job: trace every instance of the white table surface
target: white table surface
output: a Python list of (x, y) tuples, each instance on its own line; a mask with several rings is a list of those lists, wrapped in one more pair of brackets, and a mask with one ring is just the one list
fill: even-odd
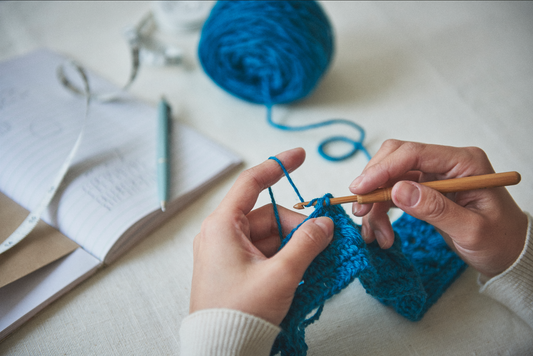
[[(479, 146), (487, 152), (496, 171), (519, 170), (523, 182), (509, 189), (523, 209), (533, 212), (533, 140), (533, 2), (368, 2), (328, 1), (322, 3), (335, 29), (336, 52), (332, 67), (313, 95), (300, 103), (274, 108), (274, 119), (289, 124), (309, 123), (332, 117), (350, 118), (367, 129), (366, 146), (373, 155), (387, 137), (458, 146)], [(45, 309), (0, 344), (0, 355), (179, 355), (179, 326), (187, 314), (192, 270), (192, 242), (204, 218), (216, 207), (236, 177), (236, 171), (119, 259)], [(327, 303), (321, 319), (306, 330), (309, 355), (522, 355), (533, 353), (533, 332), (526, 324), (498, 303), (478, 293), (477, 272), (468, 269), (418, 323), (409, 322), (367, 295), (357, 280)], [(285, 133), (267, 126), (264, 107), (238, 100), (220, 89), (205, 74), (197, 62), (196, 49), (199, 33), (176, 37), (187, 57), (189, 67), (167, 68), (143, 67), (131, 90), (138, 98), (154, 105), (163, 93), (177, 110), (176, 119), (191, 126), (242, 156), (248, 168), (283, 150), (301, 145), (308, 153), (307, 161), (292, 177), (305, 199), (329, 193), (347, 195), (349, 183), (362, 171), (367, 159), (361, 154), (343, 163), (330, 163), (317, 156), (316, 146), (322, 137), (340, 132), (336, 128), (304, 133)], [(7, 59), (44, 47), (69, 55), (116, 84), (125, 84), (129, 70), (129, 51), (122, 34), (124, 27), (135, 24), (151, 8), (147, 2), (0, 2), (0, 60)], [(296, 200), (286, 180), (274, 187), (278, 203), (291, 207)], [(269, 203), (268, 194), (263, 194), (257, 205)]]

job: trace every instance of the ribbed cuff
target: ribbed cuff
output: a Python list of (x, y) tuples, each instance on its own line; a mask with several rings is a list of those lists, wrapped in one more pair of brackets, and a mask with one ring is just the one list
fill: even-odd
[(526, 240), (524, 248), (521, 254), (514, 264), (505, 271), (498, 275), (486, 281), (480, 275), (479, 281), (482, 286), (480, 293), (487, 295), (503, 304), (519, 316), (533, 329), (533, 220), (530, 214), (526, 213), (528, 217), (528, 227)]
[(183, 321), (180, 328), (181, 356), (193, 356), (200, 355), (204, 356), (249, 355), (268, 356), (276, 337), (282, 329), (262, 319), (236, 310), (224, 309), (208, 309), (196, 312), (186, 317)]

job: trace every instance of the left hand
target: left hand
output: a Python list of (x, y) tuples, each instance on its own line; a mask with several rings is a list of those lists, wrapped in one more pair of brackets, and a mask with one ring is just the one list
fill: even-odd
[[(273, 208), (270, 204), (252, 211), (260, 192), (278, 181), (284, 174), (275, 160), (268, 160), (261, 164), (243, 172), (217, 209), (203, 222), (201, 231), (194, 240), (193, 249), (194, 258), (190, 308), (191, 313), (202, 309), (225, 308), (237, 310), (257, 316), (278, 326), (289, 310), (296, 289), (305, 271), (312, 261), (331, 241), (333, 234), (333, 223), (331, 219), (323, 217), (306, 221), (296, 232), (284, 248), (277, 252), (280, 245), (280, 239)], [(290, 173), (302, 164), (305, 158), (305, 151), (301, 149), (292, 149), (276, 156)], [(305, 216), (278, 206), (284, 236), (304, 220)]]

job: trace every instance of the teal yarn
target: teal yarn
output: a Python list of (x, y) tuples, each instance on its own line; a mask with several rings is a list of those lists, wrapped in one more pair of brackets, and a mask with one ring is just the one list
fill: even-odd
[(274, 104), (289, 103), (303, 98), (311, 93), (329, 66), (333, 55), (333, 36), (330, 22), (316, 1), (220, 1), (215, 4), (203, 27), (198, 52), (200, 61), (205, 71), (215, 83), (230, 93), (246, 101), (261, 104)]
[[(340, 205), (331, 205), (329, 200), (333, 195), (327, 194), (321, 198), (312, 200), (310, 204), (316, 202), (315, 209), (307, 219), (323, 216), (330, 217), (334, 223), (334, 236), (329, 246), (315, 258), (305, 273), (302, 281), (298, 287), (288, 313), (280, 325), (282, 330), (276, 339), (270, 355), (280, 354), (284, 356), (306, 355), (308, 347), (305, 341), (305, 328), (319, 319), (327, 300), (348, 286), (357, 277), (367, 292), (383, 304), (392, 308), (399, 314), (411, 321), (418, 321), (462, 272), (467, 266), (449, 247), (438, 232), (429, 224), (405, 214), (392, 224), (395, 234), (395, 240), (392, 247), (386, 250), (381, 249), (376, 241), (367, 245), (361, 237), (360, 229)], [(291, 238), (298, 226), (286, 237), (280, 236), (282, 240), (281, 249)], [(273, 199), (274, 211), (279, 223), (278, 211)], [(284, 171), (291, 184), (295, 188), (286, 171)], [(281, 164), (275, 157), (271, 157)]]
[[(363, 144), (365, 134), (363, 129), (353, 122), (345, 119), (333, 119), (309, 125), (291, 126), (274, 123), (272, 119), (272, 105), (290, 103), (303, 99), (312, 93), (330, 66), (334, 52), (334, 43), (333, 30), (325, 13), (316, 1), (217, 1), (202, 29), (198, 50), (199, 60), (205, 72), (216, 84), (229, 93), (248, 102), (265, 105), (267, 109), (267, 121), (271, 126), (288, 131), (302, 131), (337, 124), (351, 126), (358, 134), (358, 138), (354, 139), (343, 136), (328, 138), (319, 145), (318, 151), (321, 156), (332, 161), (342, 160), (350, 157), (361, 150), (369, 157)], [(348, 152), (338, 156), (327, 154), (327, 146), (335, 142), (344, 142), (352, 146)]]

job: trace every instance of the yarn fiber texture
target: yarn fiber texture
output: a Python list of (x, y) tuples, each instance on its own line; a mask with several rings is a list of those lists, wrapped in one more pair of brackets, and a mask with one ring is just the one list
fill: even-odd
[[(308, 347), (305, 341), (305, 330), (307, 326), (318, 320), (327, 300), (348, 286), (356, 278), (358, 277), (366, 292), (410, 321), (418, 321), (462, 272), (467, 266), (449, 247), (434, 227), (404, 213), (393, 225), (395, 239), (391, 248), (384, 250), (375, 242), (366, 245), (361, 236), (360, 229), (340, 205), (330, 205), (332, 195), (328, 193), (321, 198), (312, 200), (311, 204), (316, 201), (315, 209), (307, 219), (326, 216), (334, 221), (334, 236), (329, 246), (315, 258), (304, 274), (302, 282), (298, 287), (288, 313), (280, 325), (282, 330), (275, 341), (270, 355), (306, 355)], [(291, 238), (298, 226), (289, 235), (282, 239), (281, 249)], [(302, 201), (301, 197), (285, 169), (284, 173)], [(277, 209), (271, 192), (276, 217)]]
[(199, 59), (204, 70), (213, 81), (226, 91), (249, 102), (268, 105), (292, 102), (303, 98), (311, 93), (326, 71), (332, 59), (334, 46), (332, 29), (328, 19), (319, 4), (314, 1), (220, 1), (215, 4), (203, 27), (198, 49)]

